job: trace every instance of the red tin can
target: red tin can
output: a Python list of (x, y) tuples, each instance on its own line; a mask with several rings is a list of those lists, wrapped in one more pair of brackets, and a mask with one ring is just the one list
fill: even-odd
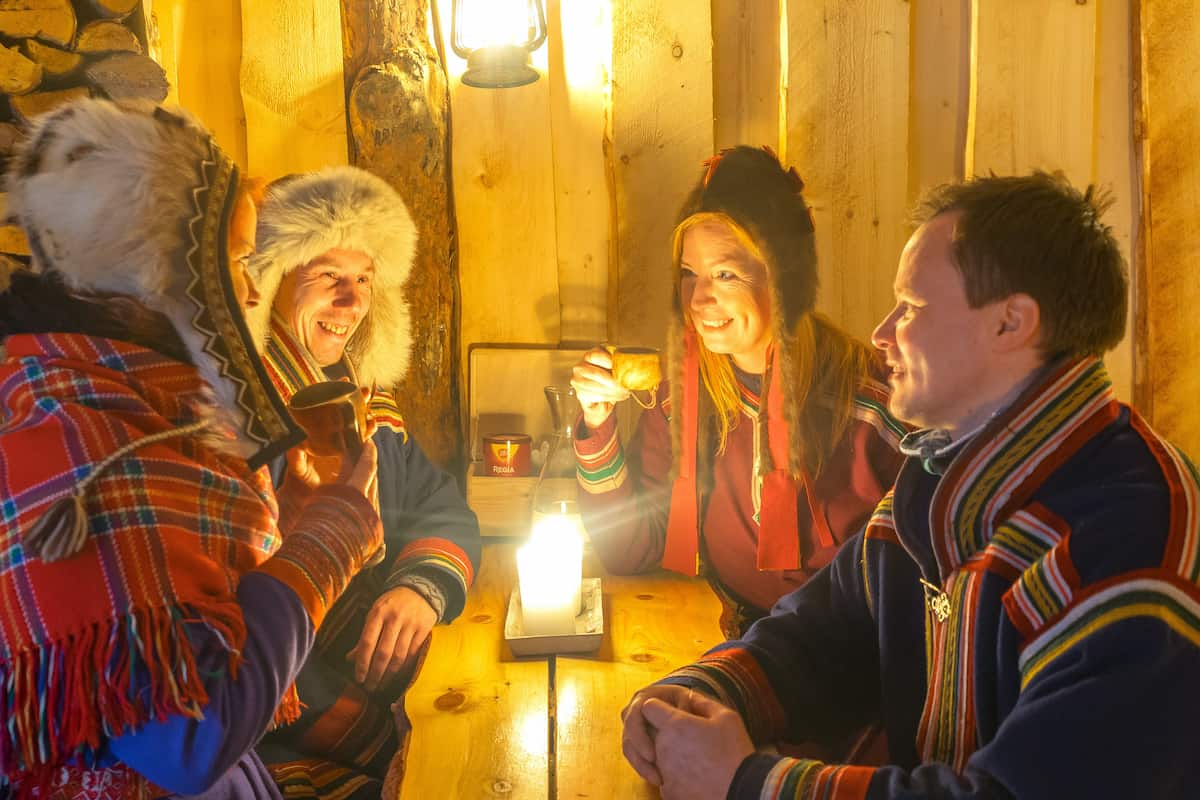
[(530, 473), (532, 440), (528, 434), (505, 434), (483, 436), (485, 475), (499, 477), (525, 477)]

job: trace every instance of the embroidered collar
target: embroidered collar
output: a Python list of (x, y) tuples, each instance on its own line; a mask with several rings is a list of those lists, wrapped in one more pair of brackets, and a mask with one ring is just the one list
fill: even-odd
[[(270, 379), (286, 401), (302, 388), (313, 383), (334, 379), (343, 375), (357, 385), (361, 385), (351, 362), (344, 358), (332, 368), (324, 369), (316, 363), (307, 349), (294, 334), (289, 324), (275, 309), (271, 310), (269, 334), (263, 358)], [(371, 393), (367, 401), (367, 414), (379, 428), (388, 428), (407, 438), (406, 425), (393, 393), (378, 387), (370, 386)]]
[(187, 221), (188, 245), (183, 257), (189, 276), (182, 300), (191, 305), (190, 325), (196, 340), (188, 345), (208, 380), (226, 384), (226, 393), (214, 386), (230, 405), (220, 410), (255, 449), (247, 454), (247, 463), (255, 469), (299, 442), (303, 435), (286, 410), (284, 400), (278, 396), (266, 372), (234, 292), (228, 262), (228, 226), (236, 199), (238, 169), (210, 138), (207, 157), (200, 165), (200, 184), (192, 189), (194, 215)]
[[(1024, 505), (1054, 470), (1077, 452), (1097, 432), (1117, 418), (1120, 408), (1112, 393), (1111, 384), (1101, 360), (1091, 357), (1058, 361), (1037, 375), (1013, 403), (992, 417), (978, 432), (947, 445), (944, 437), (917, 434), (908, 444), (909, 454), (924, 459), (952, 456), (934, 492), (929, 507), (930, 540), (942, 579), (984, 549), (997, 524)], [(897, 506), (904, 504), (906, 494), (899, 488), (896, 499)], [(897, 487), (908, 482), (903, 471)], [(898, 507), (896, 516), (898, 524), (904, 516)], [(924, 550), (916, 541), (910, 545)]]

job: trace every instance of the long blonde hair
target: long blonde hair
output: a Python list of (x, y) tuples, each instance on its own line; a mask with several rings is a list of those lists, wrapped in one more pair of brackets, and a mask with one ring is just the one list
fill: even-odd
[[(787, 465), (794, 472), (803, 466), (814, 476), (818, 475), (847, 428), (853, 415), (854, 395), (868, 373), (875, 354), (869, 347), (850, 336), (822, 314), (812, 311), (803, 314), (792, 331), (782, 331), (783, 318), (776, 291), (772, 291), (771, 311), (772, 347), (791, 347), (791, 359), (782, 360), (792, 368), (781, 378), (789, 394), (784, 405), (796, 410), (797, 419), (789, 418), (797, 463)], [(712, 404), (717, 422), (717, 454), (724, 452), (730, 432), (737, 424), (742, 409), (739, 384), (730, 357), (709, 350), (697, 334), (696, 339), (701, 381)], [(677, 298), (684, 235), (691, 229), (706, 222), (716, 222), (726, 227), (751, 256), (770, 267), (759, 246), (744, 228), (723, 212), (701, 212), (685, 218), (673, 232), (673, 253)], [(685, 329), (695, 330), (689, 310), (679, 301)]]

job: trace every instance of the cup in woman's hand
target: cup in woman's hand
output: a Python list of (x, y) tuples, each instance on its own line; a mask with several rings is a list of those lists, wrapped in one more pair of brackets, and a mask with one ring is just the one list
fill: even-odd
[[(654, 408), (657, 390), (662, 379), (659, 352), (656, 348), (617, 346), (610, 345), (605, 347), (609, 351), (612, 361), (612, 372), (614, 381), (630, 393), (637, 402), (645, 408)], [(636, 393), (643, 390), (649, 393), (649, 401), (644, 403)]]
[(367, 431), (366, 402), (358, 387), (346, 381), (324, 381), (307, 386), (295, 393), (289, 402), (289, 410), (294, 420), (305, 432), (307, 437), (302, 446), (312, 455), (323, 458), (336, 457), (343, 459), (343, 463), (351, 465), (357, 462), (361, 455), (364, 438)]

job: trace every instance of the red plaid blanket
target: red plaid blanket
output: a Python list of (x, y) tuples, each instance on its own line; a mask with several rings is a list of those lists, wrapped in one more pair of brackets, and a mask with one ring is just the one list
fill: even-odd
[[(278, 547), (277, 508), (265, 471), (251, 472), (241, 459), (220, 453), (219, 442), (184, 436), (141, 447), (121, 459), (88, 488), (86, 499), (90, 535), (82, 553), (50, 564), (25, 555), (21, 538), (52, 502), (64, 496), (109, 453), (142, 436), (193, 423), (209, 412), (206, 387), (193, 368), (131, 344), (80, 335), (51, 334), (11, 336), (0, 370), (0, 682), (7, 690), (0, 693), (0, 781), (44, 781), (56, 764), (90, 764), (104, 737), (169, 713), (199, 715), (207, 699), (182, 624), (201, 620), (229, 643), (230, 670), (235, 670), (246, 631), (233, 593), (239, 575), (260, 563)], [(129, 693), (132, 674), (149, 678), (151, 701), (143, 702)]]

